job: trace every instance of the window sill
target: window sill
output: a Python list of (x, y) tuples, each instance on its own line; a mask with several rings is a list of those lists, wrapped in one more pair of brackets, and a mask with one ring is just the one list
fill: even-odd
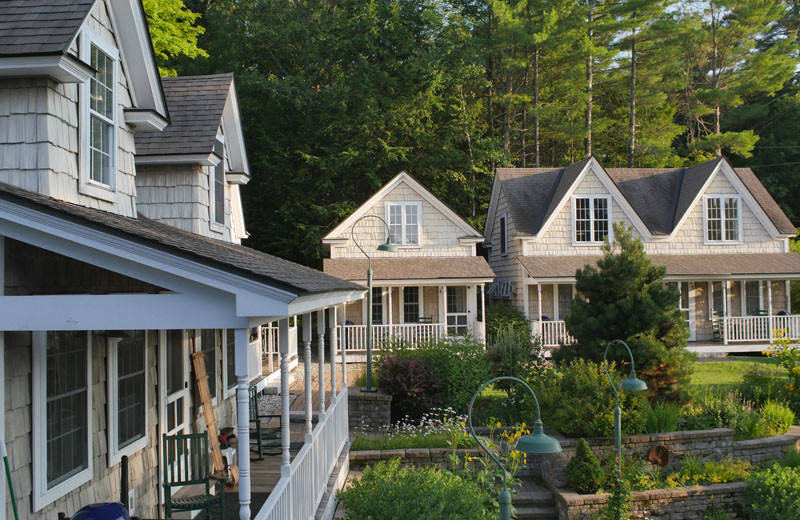
[[(39, 511), (49, 505), (93, 479), (93, 471), (91, 465), (94, 462), (90, 462), (90, 467), (49, 490), (38, 496), (34, 491), (33, 496), (33, 512)], [(41, 475), (34, 474), (34, 478)]]
[(148, 446), (148, 441), (146, 433), (143, 437), (113, 453), (109, 450), (108, 461), (108, 467), (110, 468), (120, 463), (123, 456), (128, 456), (129, 458), (139, 451), (140, 451)]
[(117, 203), (117, 196), (116, 191), (109, 186), (94, 182), (95, 181), (86, 181), (80, 183), (79, 193), (111, 203)]
[[(572, 241), (572, 245), (576, 247), (596, 247), (604, 245), (604, 241), (600, 241), (582, 242)], [(610, 238), (609, 238), (609, 240), (614, 240)]]
[(216, 233), (220, 234), (224, 234), (227, 230), (225, 226), (215, 222), (209, 222), (209, 227), (210, 231)]

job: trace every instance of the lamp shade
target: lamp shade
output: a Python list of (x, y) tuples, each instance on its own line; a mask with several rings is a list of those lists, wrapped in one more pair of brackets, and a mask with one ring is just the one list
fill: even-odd
[(540, 420), (537, 420), (534, 425), (533, 433), (520, 437), (516, 445), (516, 449), (524, 453), (531, 454), (539, 454), (560, 453), (562, 449), (558, 440), (543, 433), (543, 426)]
[(628, 378), (622, 380), (620, 384), (620, 388), (624, 390), (636, 391), (640, 391), (647, 390), (647, 386), (645, 382), (637, 377), (634, 370), (632, 370)]
[(394, 252), (398, 251), (398, 247), (391, 243), (391, 239), (387, 239), (386, 243), (380, 244), (377, 248), (378, 251), (390, 252)]

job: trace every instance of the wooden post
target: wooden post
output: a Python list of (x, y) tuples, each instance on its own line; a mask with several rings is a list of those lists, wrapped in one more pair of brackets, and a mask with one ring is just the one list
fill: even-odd
[(486, 342), (486, 331), (485, 298), (485, 284), (480, 284), (481, 292), (481, 314), (483, 322), (483, 337), (482, 339), (485, 344)]
[(785, 294), (786, 308), (786, 312), (787, 314), (791, 314), (791, 296), (790, 298), (791, 290), (790, 282), (789, 280), (785, 280)]
[(235, 368), (237, 380), (237, 417), (239, 450), (237, 449), (239, 473), (239, 502), (240, 506), (239, 515), (239, 520), (250, 520), (251, 516), (250, 509), (251, 496), (250, 461), (250, 435), (248, 381), (248, 329), (235, 329)]
[(527, 277), (527, 273), (523, 281), (523, 309), (526, 319), (530, 320), (529, 297), (530, 297), (529, 292), (529, 286)]
[(324, 310), (317, 310), (317, 326), (318, 348), (318, 362), (319, 378), (318, 382), (319, 408), (319, 421), (321, 422), (326, 411), (325, 398), (325, 351), (324, 347), (325, 343), (324, 339), (325, 331), (325, 314)]
[(303, 316), (303, 331), (304, 353), (304, 382), (305, 404), (305, 419), (306, 443), (310, 443), (310, 436), (312, 432), (312, 425), (313, 403), (312, 389), (313, 385), (311, 344), (312, 336), (312, 314), (308, 313)]
[(771, 288), (772, 284), (772, 280), (766, 280), (767, 286), (767, 297), (768, 301), (767, 303), (768, 311), (769, 333), (769, 338), (770, 344), (773, 343), (774, 333), (773, 305), (772, 304), (772, 290)]
[(331, 391), (331, 402), (337, 396), (336, 387), (337, 380), (336, 365), (336, 356), (337, 334), (336, 324), (337, 308), (335, 306), (329, 308), (328, 315), (329, 315), (330, 337), (330, 343), (329, 347), (330, 353), (330, 369)]
[(342, 391), (346, 390), (348, 386), (347, 382), (346, 359), (346, 350), (347, 346), (346, 341), (346, 334), (345, 330), (346, 324), (346, 312), (347, 304), (344, 304), (342, 308), (343, 308), (343, 312), (341, 324), (342, 325), (341, 348), (342, 389)]
[(289, 326), (288, 317), (278, 321), (278, 338), (280, 358), (280, 376), (281, 398), (281, 440), (282, 454), (281, 477), (288, 477), (290, 473), (290, 441), (289, 386), (289, 336), (288, 332)]

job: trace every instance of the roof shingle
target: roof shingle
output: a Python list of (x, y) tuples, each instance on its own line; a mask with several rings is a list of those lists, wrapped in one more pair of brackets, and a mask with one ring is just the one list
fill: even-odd
[[(377, 281), (423, 280), (450, 279), (492, 279), (496, 276), (483, 257), (397, 257), (393, 258), (378, 258), (372, 259), (373, 279)], [(323, 259), (323, 268), (324, 272), (341, 279), (353, 281), (365, 280), (368, 263), (368, 259), (353, 258)]]
[(70, 44), (94, 5), (95, 0), (3, 0), (0, 10), (0, 56), (51, 55), (66, 53)]

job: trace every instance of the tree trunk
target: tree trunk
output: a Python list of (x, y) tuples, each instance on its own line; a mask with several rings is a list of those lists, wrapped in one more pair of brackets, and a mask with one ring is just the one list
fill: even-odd
[(587, 96), (587, 101), (585, 117), (585, 152), (588, 157), (592, 154), (592, 126), (593, 84), (593, 54), (592, 50), (593, 36), (593, 28), (594, 0), (589, 0), (589, 11), (588, 18), (587, 35), (589, 43), (589, 49), (586, 61), (586, 76), (587, 84), (586, 88)]
[(508, 154), (510, 151), (510, 119), (511, 103), (510, 101), (512, 88), (511, 75), (511, 70), (507, 69), (505, 77), (506, 76), (504, 89), (505, 101), (505, 106), (503, 118), (503, 140), (504, 148)]
[[(719, 77), (720, 73), (718, 67), (718, 55), (719, 51), (717, 39), (717, 21), (715, 17), (714, 2), (710, 3), (711, 16), (712, 38), (712, 48), (713, 52), (712, 63), (712, 88), (717, 89), (719, 85)], [(718, 135), (721, 133), (720, 122), (721, 110), (718, 104), (714, 106), (714, 133)], [(718, 157), (722, 155), (722, 150), (718, 145), (714, 152)]]
[(632, 30), (631, 51), (631, 63), (630, 86), (630, 107), (629, 136), (628, 163), (629, 168), (633, 167), (635, 151), (635, 138), (636, 116), (636, 81), (637, 67), (636, 42), (636, 30), (634, 26)]
[(533, 75), (534, 90), (533, 95), (534, 117), (534, 166), (538, 168), (540, 165), (540, 143), (539, 128), (540, 124), (539, 111), (539, 49), (537, 45), (534, 54), (534, 66)]

